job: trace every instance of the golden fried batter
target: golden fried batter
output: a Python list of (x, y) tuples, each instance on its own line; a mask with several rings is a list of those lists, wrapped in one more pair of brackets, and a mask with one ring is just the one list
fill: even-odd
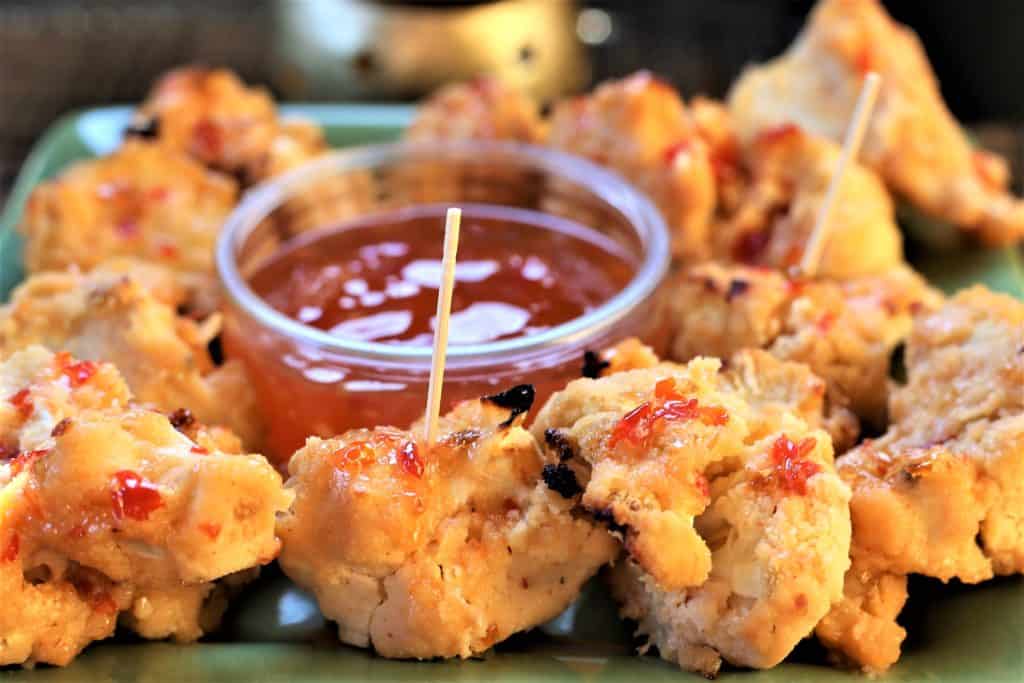
[(315, 592), (324, 615), (338, 623), (340, 640), (358, 646), (371, 646), (382, 656), (400, 658), (467, 657), (481, 652), (516, 632), (530, 628), (558, 614), (575, 598), (583, 582), (617, 554), (617, 544), (607, 532), (569, 514), (571, 501), (540, 483), (543, 463), (536, 442), (521, 426), (520, 410), (528, 409), (533, 394), (521, 387), (495, 397), (462, 403), (441, 422), (441, 441), (428, 450), (419, 440), (420, 425), (409, 431), (386, 427), (352, 431), (331, 440), (312, 439), (290, 459), (288, 487), (297, 494), (292, 508), (278, 523), (284, 545), (280, 563), (291, 579)]
[(207, 166), (247, 178), (265, 163), (265, 158), (278, 132), (279, 123), (274, 102), (264, 89), (247, 86), (229, 70), (186, 67), (167, 72), (156, 84), (136, 114), (137, 128), (148, 130), (163, 146), (189, 155)]
[[(792, 281), (777, 272), (762, 269), (706, 263), (684, 270), (670, 300), (675, 333), (671, 356), (681, 362), (699, 355), (727, 357), (740, 348), (764, 348), (781, 359), (803, 362), (828, 382), (830, 413), (851, 409), (857, 416), (881, 429), (886, 423), (886, 401), (891, 353), (909, 332), (914, 314), (936, 308), (942, 297), (909, 268), (897, 268), (878, 275), (858, 277), (842, 282), (820, 281)], [(851, 444), (857, 429), (845, 435), (832, 431), (839, 451)]]
[(130, 258), (153, 262), (173, 272), (198, 308), (209, 308), (217, 287), (213, 272), (213, 250), (221, 227), (237, 198), (237, 185), (229, 178), (210, 171), (186, 157), (145, 142), (128, 141), (110, 156), (74, 164), (53, 180), (42, 183), (30, 195), (19, 230), (25, 235), (24, 263), (29, 271), (58, 270), (73, 266), (88, 270), (110, 259)]
[(664, 658), (709, 676), (717, 672), (722, 658), (743, 666), (768, 667), (780, 662), (840, 596), (850, 537), (848, 491), (834, 473), (830, 438), (813, 426), (821, 421), (823, 384), (802, 365), (780, 362), (760, 350), (738, 353), (724, 372), (718, 360), (699, 358), (684, 366), (667, 363), (593, 379), (576, 380), (550, 399), (533, 425), (535, 433), (544, 435), (550, 456), (572, 470), (585, 489), (579, 503), (623, 537), (629, 559), (616, 568), (611, 581), (624, 616), (633, 618)]
[(546, 132), (540, 116), (538, 103), (524, 93), (493, 77), (482, 77), (472, 81), (448, 85), (440, 89), (420, 104), (415, 119), (405, 132), (405, 138), (412, 141), (473, 140), (506, 140), (540, 144)]
[[(745, 182), (730, 206), (724, 197), (720, 200), (713, 233), (713, 251), (718, 258), (782, 269), (798, 266), (828, 189), (839, 157), (839, 146), (825, 138), (808, 134), (793, 126), (765, 132), (744, 149)], [(872, 171), (853, 162), (848, 167), (829, 218), (829, 231), (818, 267), (819, 276), (839, 279), (884, 272), (901, 264), (903, 259), (901, 235), (897, 226), (892, 202), (880, 178)]]
[(168, 413), (186, 407), (203, 423), (228, 427), (240, 436), (250, 449), (261, 443), (262, 427), (249, 383), (239, 362), (233, 361), (215, 368), (205, 345), (217, 332), (218, 321), (215, 317), (202, 324), (177, 316), (173, 308), (160, 301), (131, 276), (120, 274), (117, 269), (101, 268), (85, 275), (74, 271), (41, 273), (31, 276), (14, 291), (9, 304), (0, 308), (0, 358), (35, 343), (56, 351), (65, 350), (81, 358), (113, 362), (123, 374), (137, 399)]
[[(853, 491), (851, 503), (854, 537), (851, 551), (855, 575), (847, 578), (846, 598), (818, 627), (819, 638), (843, 658), (872, 671), (883, 671), (896, 661), (905, 632), (894, 622), (905, 600), (905, 576), (911, 573), (975, 583), (999, 574), (1024, 573), (1024, 304), (978, 287), (959, 294), (939, 310), (916, 321), (906, 347), (907, 383), (894, 392), (889, 405), (894, 424), (882, 438), (862, 444), (838, 461), (839, 473)], [(864, 647), (866, 636), (876, 647)]]
[(735, 84), (728, 100), (742, 138), (748, 141), (789, 121), (839, 143), (842, 139), (865, 73), (877, 71), (882, 78), (877, 104), (862, 146), (862, 159), (878, 171), (893, 190), (926, 213), (975, 233), (990, 244), (1008, 244), (1024, 239), (1024, 204), (1008, 192), (1009, 173), (1004, 158), (975, 149), (944, 103), (939, 86), (920, 41), (910, 29), (891, 20), (878, 0), (821, 0), (805, 28), (785, 54), (769, 63), (748, 69)]
[(715, 204), (715, 184), (707, 145), (700, 136), (678, 93), (670, 86), (645, 72), (639, 72), (624, 79), (601, 84), (592, 94), (565, 101), (556, 106), (552, 119), (547, 144), (557, 149), (584, 157), (618, 172), (650, 197), (661, 211), (674, 237), (674, 248), (678, 255), (693, 259), (707, 256), (709, 248), (708, 224)]
[(0, 613), (0, 665), (41, 662), (65, 665), (89, 642), (111, 636), (120, 613), (143, 636), (192, 640), (217, 623), (224, 604), (214, 580), (270, 562), (280, 547), (274, 532), (275, 514), (290, 502), (277, 473), (260, 455), (232, 455), (208, 450), (175, 429), (166, 416), (130, 405), (131, 396), (112, 364), (76, 360), (67, 354), (52, 354), (38, 346), (17, 352), (0, 365), (0, 450), (0, 584), (8, 604)]

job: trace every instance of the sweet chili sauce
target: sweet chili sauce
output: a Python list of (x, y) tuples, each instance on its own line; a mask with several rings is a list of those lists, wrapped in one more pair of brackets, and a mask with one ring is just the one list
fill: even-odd
[[(440, 207), (422, 207), (364, 220), (294, 242), (257, 270), (250, 278), (250, 287), (275, 309), (297, 320), (343, 338), (431, 347), (442, 257), (444, 219)], [(533, 214), (534, 222), (523, 220), (524, 214), (490, 207), (468, 212), (463, 222), (456, 268), (449, 336), (449, 345), (484, 343), (530, 335), (570, 321), (606, 302), (629, 282), (636, 266), (613, 240), (575, 223)]]
[[(578, 223), (539, 212), (472, 204), (464, 206), (451, 318), (449, 360), (444, 383), (444, 410), (458, 401), (488, 395), (524, 382), (536, 386), (536, 407), (568, 381), (581, 375), (584, 347), (598, 349), (634, 334), (659, 347), (667, 341), (661, 307), (647, 300), (601, 331), (528, 353), (462, 362), (451, 353), (460, 346), (528, 337), (573, 320), (602, 305), (626, 287), (638, 270), (637, 250)], [(445, 206), (427, 205), (358, 219), (330, 230), (301, 235), (248, 273), (249, 286), (272, 308), (296, 320), (337, 337), (376, 342), (396, 347), (431, 347), (441, 258)], [(365, 357), (268, 330), (252, 318), (228, 316), (224, 336), (226, 353), (246, 363), (268, 428), (267, 451), (281, 466), (309, 435), (332, 436), (351, 428), (384, 425), (406, 427), (423, 414), (430, 363)]]

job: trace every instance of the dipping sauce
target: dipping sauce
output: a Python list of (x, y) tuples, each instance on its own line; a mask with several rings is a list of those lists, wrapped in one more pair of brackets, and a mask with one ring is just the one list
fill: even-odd
[[(442, 256), (445, 206), (428, 205), (366, 218), (330, 230), (299, 236), (250, 276), (250, 287), (274, 308), (296, 320), (338, 336), (357, 340), (428, 347), (432, 345)], [(449, 345), (480, 344), (534, 334), (579, 317), (608, 301), (628, 284), (637, 266), (625, 249), (609, 237), (571, 221), (526, 209), (472, 205), (464, 207), (455, 279), (449, 335)]]

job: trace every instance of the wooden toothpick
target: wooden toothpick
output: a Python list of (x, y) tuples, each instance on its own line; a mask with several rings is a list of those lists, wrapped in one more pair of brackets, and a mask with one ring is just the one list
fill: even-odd
[(815, 224), (809, 237), (800, 265), (801, 274), (806, 277), (813, 277), (816, 273), (827, 238), (829, 217), (850, 160), (855, 159), (861, 145), (879, 89), (880, 77), (876, 72), (869, 72), (866, 76), (847, 130), (842, 150), (832, 177), (824, 200), (819, 208)]
[(447, 349), (449, 325), (461, 218), (461, 208), (448, 208), (446, 218), (442, 266), (442, 273), (438, 297), (431, 370), (428, 389), (426, 420), (426, 443), (428, 447), (435, 443), (437, 436)]

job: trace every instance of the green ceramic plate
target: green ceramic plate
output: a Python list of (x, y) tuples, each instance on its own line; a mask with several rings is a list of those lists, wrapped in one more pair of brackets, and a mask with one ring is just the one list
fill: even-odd
[[(189, 646), (133, 642), (127, 635), (91, 647), (68, 668), (0, 671), (0, 683), (172, 681), (309, 682), (469, 681), (591, 683), (682, 681), (698, 679), (653, 657), (634, 657), (628, 627), (620, 622), (597, 580), (589, 584), (582, 598), (557, 619), (532, 633), (515, 637), (477, 661), (424, 663), (387, 661), (337, 643), (310, 598), (272, 568), (231, 608), (222, 630), (205, 643)], [(911, 632), (902, 661), (884, 678), (888, 681), (915, 681), (991, 683), (1024, 681), (1024, 579), (997, 580), (977, 587), (943, 586), (931, 581), (912, 581), (911, 600), (903, 616)], [(23, 168), (0, 221), (0, 301), (21, 278), (20, 245), (14, 230), (30, 188), (72, 162), (114, 149), (129, 114), (129, 108), (103, 108), (67, 116), (55, 124), (41, 140)], [(947, 292), (979, 281), (1024, 299), (1024, 269), (1020, 253), (1012, 250), (915, 253), (914, 264)], [(307, 116), (323, 124), (332, 144), (339, 146), (393, 139), (410, 118), (410, 108), (397, 106), (300, 105), (284, 107), (288, 113)], [(867, 680), (858, 674), (828, 668), (819, 649), (809, 640), (783, 665), (769, 672), (725, 671), (720, 680), (766, 683)]]

